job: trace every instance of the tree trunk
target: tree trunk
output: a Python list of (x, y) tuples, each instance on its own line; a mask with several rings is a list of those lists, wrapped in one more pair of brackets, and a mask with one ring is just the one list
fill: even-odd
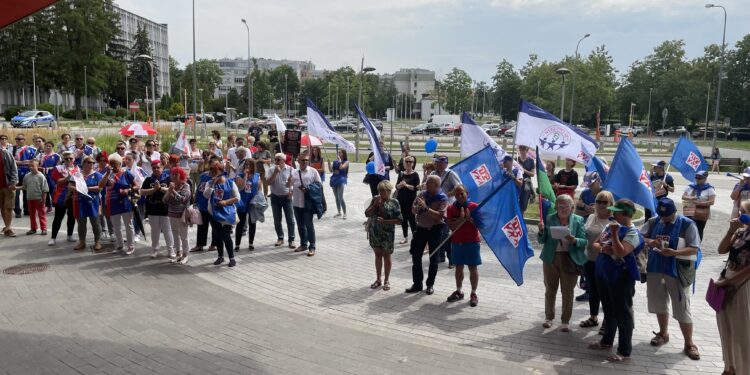
[(76, 120), (80, 120), (82, 119), (81, 110), (81, 98), (80, 94), (76, 91), (75, 90), (73, 94), (74, 96), (75, 116)]

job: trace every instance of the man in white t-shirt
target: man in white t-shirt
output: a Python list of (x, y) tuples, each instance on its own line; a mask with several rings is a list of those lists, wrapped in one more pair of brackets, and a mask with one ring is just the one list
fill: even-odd
[(315, 244), (316, 241), (314, 223), (313, 218), (316, 212), (305, 208), (306, 190), (309, 185), (315, 183), (322, 183), (318, 171), (313, 168), (309, 167), (310, 159), (308, 154), (304, 153), (297, 159), (299, 165), (299, 169), (292, 172), (293, 187), (292, 194), (292, 201), (294, 213), (300, 237), (300, 246), (295, 249), (295, 252), (308, 251), (308, 256), (314, 256), (316, 247)]

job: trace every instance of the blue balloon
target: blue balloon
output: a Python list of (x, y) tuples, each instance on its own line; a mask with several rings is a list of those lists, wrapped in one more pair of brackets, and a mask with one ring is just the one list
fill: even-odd
[(430, 139), (425, 142), (425, 152), (428, 153), (433, 153), (437, 150), (438, 144), (438, 142), (434, 139)]
[(375, 174), (376, 167), (375, 166), (375, 162), (373, 161), (371, 161), (366, 164), (366, 172), (369, 174)]

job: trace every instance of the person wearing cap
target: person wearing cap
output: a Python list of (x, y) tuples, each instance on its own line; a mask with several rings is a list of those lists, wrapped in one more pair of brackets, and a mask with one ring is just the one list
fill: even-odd
[[(448, 157), (444, 154), (438, 153), (432, 158), (436, 169), (430, 174), (440, 178), (440, 188), (448, 198), (449, 205), (455, 202), (454, 193), (455, 187), (461, 184), (461, 180), (457, 174), (448, 168)], [(441, 242), (444, 244), (438, 252), (439, 254), (439, 262), (441, 263), (448, 259), (449, 264), (449, 268), (453, 268), (453, 263), (451, 259), (451, 247), (449, 242), (444, 240), (449, 236), (449, 231), (448, 226), (444, 224), (441, 229)]]
[(596, 263), (595, 272), (596, 283), (603, 307), (605, 318), (603, 323), (604, 333), (601, 340), (591, 343), (588, 348), (598, 350), (612, 350), (615, 334), (619, 331), (617, 352), (610, 356), (606, 359), (611, 362), (620, 362), (630, 357), (632, 350), (632, 335), (634, 327), (633, 298), (635, 291), (635, 281), (640, 278), (636, 258), (645, 245), (640, 233), (632, 223), (632, 217), (635, 212), (635, 207), (633, 202), (627, 199), (620, 199), (613, 205), (606, 208), (613, 213), (614, 220), (610, 221), (592, 247), (598, 252)]
[(669, 342), (668, 324), (670, 310), (668, 304), (671, 300), (673, 317), (678, 321), (685, 341), (684, 353), (694, 360), (700, 359), (699, 350), (692, 340), (693, 326), (690, 304), (691, 290), (690, 286), (694, 283), (696, 266), (700, 253), (700, 240), (697, 227), (692, 220), (678, 213), (674, 202), (669, 198), (664, 197), (658, 201), (656, 209), (657, 216), (648, 220), (640, 230), (648, 247), (647, 278), (647, 293), (648, 309), (650, 313), (656, 314), (660, 330), (651, 341), (651, 345), (659, 347)]
[[(543, 247), (540, 257), (543, 262), (543, 273), (545, 289), (545, 317), (544, 328), (551, 328), (555, 315), (556, 294), (560, 286), (562, 297), (561, 332), (570, 332), (569, 324), (573, 309), (574, 291), (579, 272), (579, 267), (584, 265), (587, 259), (584, 251), (587, 243), (583, 218), (573, 213), (574, 200), (568, 194), (560, 194), (555, 201), (556, 212), (548, 215), (545, 220), (540, 220), (538, 226), (538, 241)], [(560, 239), (554, 239), (551, 234), (551, 227), (567, 227), (570, 234)]]
[[(586, 299), (582, 299), (579, 295), (575, 300), (582, 301), (588, 301), (590, 314), (589, 318), (580, 322), (580, 327), (585, 328), (595, 327), (599, 326), (600, 297), (598, 291), (595, 275), (595, 263), (600, 251), (594, 248), (596, 241), (609, 224), (610, 212), (607, 207), (614, 205), (614, 199), (612, 193), (605, 191), (600, 191), (596, 197), (594, 214), (590, 215), (585, 222), (585, 230), (587, 241), (586, 251), (587, 261), (584, 265), (583, 273), (585, 277), (587, 289), (585, 293)], [(602, 327), (599, 332), (603, 332), (604, 326), (602, 322)]]
[(430, 295), (434, 293), (433, 287), (438, 269), (439, 245), (442, 238), (442, 231), (445, 226), (445, 216), (449, 201), (447, 196), (440, 188), (440, 178), (435, 175), (428, 175), (425, 182), (426, 189), (418, 195), (413, 204), (411, 209), (416, 218), (417, 227), (409, 251), (412, 257), (412, 273), (413, 283), (411, 287), (405, 290), (406, 293), (416, 293), (423, 290), (424, 273), (422, 267), (422, 260), (426, 244), (430, 252), (429, 259), (428, 276), (426, 282), (426, 294)]
[(511, 155), (505, 155), (503, 159), (502, 166), (504, 170), (505, 175), (513, 180), (514, 183), (519, 190), (519, 198), (520, 196), (520, 189), (523, 185), (523, 173), (521, 168), (514, 167), (513, 158)]
[(579, 183), (578, 175), (575, 169), (576, 161), (572, 159), (565, 159), (565, 168), (557, 172), (554, 177), (553, 183), (553, 187), (557, 196), (562, 194), (566, 194), (575, 199), (575, 190)]
[(721, 273), (716, 286), (725, 289), (727, 297), (721, 310), (716, 315), (724, 362), (724, 371), (722, 375), (750, 374), (750, 357), (748, 353), (750, 346), (750, 325), (746, 323), (750, 306), (750, 251), (750, 209), (750, 200), (743, 202), (740, 208), (741, 218), (732, 219), (728, 229), (718, 246), (718, 254), (728, 254), (727, 266)]
[(170, 221), (168, 215), (168, 208), (164, 198), (169, 186), (170, 180), (169, 176), (163, 177), (163, 167), (160, 161), (154, 159), (151, 163), (152, 174), (144, 179), (141, 189), (141, 194), (145, 199), (145, 213), (148, 215), (151, 232), (152, 259), (157, 258), (160, 247), (159, 241), (162, 234), (168, 250), (167, 254), (171, 260), (175, 258), (174, 239)]
[(592, 171), (586, 173), (584, 176), (584, 181), (582, 185), (584, 188), (581, 192), (577, 200), (575, 213), (587, 220), (589, 216), (595, 212), (595, 204), (596, 196), (602, 191), (601, 184), (601, 180), (599, 177), (597, 172)]
[(715, 189), (711, 184), (707, 183), (708, 171), (702, 170), (695, 173), (695, 183), (690, 184), (685, 190), (682, 197), (684, 214), (695, 222), (698, 229), (700, 239), (702, 242), (704, 229), (709, 218), (710, 220), (710, 207), (714, 204), (716, 195)]
[[(666, 161), (660, 160), (652, 164), (652, 170), (649, 175), (649, 178), (654, 189), (655, 197), (657, 201), (663, 197), (667, 197), (670, 192), (674, 192), (674, 181), (672, 176), (665, 171)], [(645, 209), (645, 220), (649, 220), (653, 214), (649, 209)]]
[(534, 194), (532, 180), (535, 174), (536, 164), (536, 160), (528, 155), (528, 147), (523, 145), (519, 145), (519, 153), (517, 159), (518, 164), (521, 166), (523, 173), (523, 186), (520, 190), (520, 208), (522, 213), (526, 211), (530, 198)]
[(750, 167), (746, 167), (741, 175), (743, 179), (735, 185), (729, 197), (734, 201), (731, 216), (731, 218), (737, 218), (739, 215), (739, 209), (742, 201), (750, 200)]

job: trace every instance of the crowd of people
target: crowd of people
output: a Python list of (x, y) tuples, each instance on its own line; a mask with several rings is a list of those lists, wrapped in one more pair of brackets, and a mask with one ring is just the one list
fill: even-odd
[[(223, 142), (221, 133), (214, 131), (206, 149), (201, 150), (196, 139), (189, 140), (189, 151), (172, 147), (169, 153), (161, 152), (158, 139), (124, 138), (112, 151), (98, 148), (95, 139), (63, 134), (58, 143), (33, 135), (30, 146), (21, 132), (10, 145), (6, 134), (0, 134), (0, 207), (4, 223), (3, 236), (16, 237), (11, 221), (28, 214), (31, 225), (27, 235), (49, 236), (48, 244), (54, 247), (64, 220), (68, 241), (75, 242), (74, 229), (78, 227), (77, 251), (105, 252), (103, 242), (114, 242), (113, 252), (129, 256), (137, 250), (135, 244), (145, 238), (144, 223), (149, 223), (151, 258), (163, 256), (178, 264), (187, 264), (190, 252), (217, 251), (216, 265), (236, 266), (235, 256), (246, 237), (248, 251), (254, 251), (257, 223), (265, 221), (265, 211), (270, 204), (277, 247), (285, 245), (312, 258), (318, 249), (315, 223), (328, 209), (323, 187), (327, 179), (335, 199), (336, 219), (347, 219), (345, 193), (350, 167), (346, 151), (338, 148), (334, 160), (327, 160), (318, 146), (294, 155), (281, 152), (277, 133), (267, 137), (255, 126), (244, 136), (231, 135)], [(589, 315), (578, 325), (582, 328), (600, 327), (601, 339), (588, 345), (593, 350), (613, 350), (615, 336), (619, 334), (617, 351), (606, 359), (615, 362), (627, 360), (632, 351), (634, 295), (636, 282), (646, 283), (648, 311), (656, 316), (659, 328), (650, 343), (657, 347), (669, 342), (669, 313), (677, 321), (684, 337), (684, 354), (697, 361), (701, 355), (692, 337), (691, 290), (700, 260), (701, 241), (717, 193), (707, 181), (710, 172), (700, 170), (681, 196), (682, 214), (669, 194), (675, 192), (674, 178), (665, 171), (665, 161), (654, 162), (650, 176), (658, 202), (655, 212), (645, 211), (646, 223), (639, 229), (632, 224), (637, 207), (628, 199), (615, 200), (611, 193), (602, 189), (600, 176), (595, 172), (584, 173), (581, 193), (575, 160), (566, 160), (564, 167), (555, 173), (554, 162), (545, 163), (556, 194), (554, 213), (539, 221), (537, 239), (542, 248), (545, 310), (544, 329), (554, 326), (558, 289), (562, 293), (561, 332), (570, 332), (575, 288), (580, 277), (587, 293), (577, 299), (589, 302)], [(422, 166), (422, 178), (407, 144), (403, 144), (398, 164), (385, 152), (386, 175), (367, 174), (365, 180), (373, 196), (365, 212), (365, 231), (375, 257), (375, 280), (369, 287), (388, 291), (397, 226), (401, 226), (402, 245), (408, 244), (412, 262), (412, 284), (404, 292), (433, 294), (439, 263), (447, 261), (455, 276), (455, 289), (447, 298), (448, 303), (463, 300), (464, 267), (468, 268), (470, 285), (469, 304), (477, 307), (481, 237), (471, 215), (477, 207), (457, 174), (450, 169), (448, 156), (439, 153)], [(730, 289), (732, 297), (717, 315), (726, 365), (725, 374), (749, 374), (750, 333), (744, 321), (750, 307), (750, 265), (750, 167), (732, 191), (733, 209), (732, 222), (717, 251), (730, 254), (727, 267), (717, 283)], [(507, 156), (502, 161), (504, 175), (518, 186), (520, 210), (525, 211), (535, 196), (532, 182), (536, 163), (526, 146), (519, 146), (517, 158)], [(196, 238), (188, 239), (189, 225), (197, 225)], [(422, 263), (425, 253), (429, 262), (426, 279)], [(93, 233), (93, 244), (86, 244), (89, 225)], [(49, 234), (46, 217), (51, 210), (53, 219)], [(396, 173), (394, 185), (389, 174)]]

